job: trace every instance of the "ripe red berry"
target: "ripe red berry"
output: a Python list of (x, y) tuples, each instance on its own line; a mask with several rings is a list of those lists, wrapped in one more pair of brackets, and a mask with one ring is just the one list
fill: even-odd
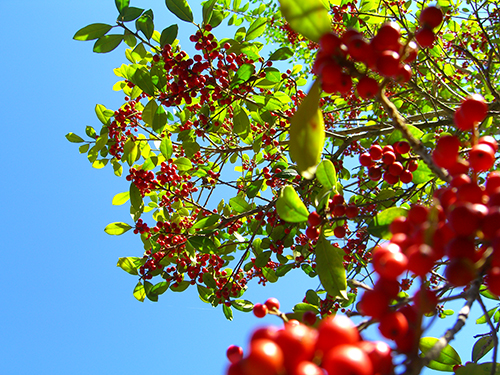
[(376, 66), (376, 70), (382, 75), (386, 77), (395, 77), (399, 70), (400, 55), (396, 52), (387, 50), (381, 53), (377, 59)]
[(296, 375), (324, 375), (324, 371), (319, 366), (312, 362), (308, 361), (303, 361), (298, 364), (294, 370), (293, 374)]
[(338, 226), (334, 228), (334, 233), (335, 237), (340, 238), (341, 238), (345, 237), (346, 233), (346, 230), (344, 226)]
[(443, 168), (449, 168), (455, 165), (457, 159), (460, 146), (460, 142), (456, 136), (442, 136), (438, 141), (432, 155), (434, 162), (439, 166)]
[(396, 156), (394, 152), (388, 151), (387, 151), (383, 153), (382, 157), (382, 161), (385, 165), (389, 165), (393, 164), (396, 160)]
[(498, 150), (498, 144), (495, 138), (491, 136), (483, 136), (479, 138), (478, 143), (481, 144), (485, 144), (489, 145), (496, 153)]
[(373, 181), (377, 181), (381, 179), (382, 177), (382, 170), (380, 167), (376, 166), (371, 166), (368, 170), (368, 177)]
[(400, 37), (400, 26), (395, 22), (389, 22), (382, 25), (377, 32), (371, 43), (375, 51), (381, 52), (386, 50), (390, 50), (395, 52), (399, 52), (401, 46), (399, 41)]
[(407, 154), (410, 150), (410, 145), (407, 141), (401, 140), (403, 141), (396, 142), (393, 147), (398, 154)]
[(387, 252), (380, 257), (376, 262), (374, 257), (373, 265), (375, 270), (381, 277), (389, 279), (395, 279), (399, 277), (403, 272), (407, 270), (408, 266), (408, 261), (407, 256), (400, 252)]
[(455, 286), (459, 287), (468, 285), (476, 276), (476, 271), (474, 265), (470, 259), (464, 258), (452, 258), (446, 267), (444, 275), (449, 283)]
[(268, 309), (270, 311), (279, 310), (280, 305), (279, 300), (273, 297), (266, 300), (265, 305)]
[(352, 219), (358, 216), (359, 211), (358, 207), (352, 204), (351, 204), (346, 207), (346, 216), (351, 219)]
[(475, 122), (465, 117), (463, 113), (462, 108), (460, 108), (455, 112), (454, 117), (454, 123), (457, 128), (463, 131), (468, 131), (473, 129), (475, 125)]
[(316, 240), (319, 236), (320, 232), (318, 228), (316, 227), (311, 227), (311, 226), (307, 228), (305, 233), (308, 238), (312, 240)]
[(326, 353), (322, 363), (323, 368), (327, 371), (328, 374), (343, 375), (373, 375), (373, 366), (370, 359), (366, 353), (358, 347), (353, 345), (341, 345)]
[(370, 155), (372, 160), (378, 160), (382, 158), (382, 149), (380, 146), (380, 145), (375, 144), (370, 147), (369, 152)]
[(226, 355), (228, 359), (231, 363), (235, 363), (239, 361), (243, 358), (243, 350), (240, 346), (232, 345), (227, 348)]
[(344, 344), (355, 345), (360, 339), (358, 330), (352, 321), (347, 317), (343, 315), (329, 316), (321, 320), (318, 327), (318, 335), (316, 343), (316, 350), (320, 355), (326, 353), (332, 349)]
[(256, 303), (253, 308), (253, 311), (254, 315), (258, 318), (262, 318), (267, 315), (268, 311), (268, 309), (266, 305), (264, 304)]
[(392, 175), (396, 176), (400, 176), (404, 169), (402, 164), (399, 162), (395, 162), (388, 166), (388, 172)]
[(401, 312), (397, 311), (393, 311), (387, 313), (380, 319), (379, 330), (382, 335), (387, 338), (393, 340), (403, 337), (407, 332), (409, 328), (408, 322), (405, 316)]
[(413, 178), (413, 173), (408, 170), (404, 170), (400, 175), (399, 177), (401, 182), (404, 183), (408, 183), (412, 182)]
[(423, 276), (427, 274), (432, 268), (436, 259), (435, 253), (433, 251), (432, 247), (426, 244), (416, 244), (411, 246), (407, 249), (406, 254), (408, 258), (408, 269), (412, 272), (418, 276)]
[(464, 117), (471, 122), (479, 122), (483, 121), (487, 113), (488, 107), (483, 97), (479, 94), (474, 94), (467, 97), (461, 105), (460, 108)]
[(372, 165), (373, 163), (373, 162), (369, 153), (364, 153), (359, 156), (359, 161), (362, 166), (368, 167)]
[(317, 331), (301, 323), (293, 325), (286, 324), (284, 329), (278, 331), (275, 341), (282, 350), (284, 357), (284, 365), (286, 370), (291, 374), (293, 370), (301, 361), (312, 361), (314, 354)]
[(495, 162), (495, 152), (491, 146), (487, 144), (477, 144), (472, 147), (472, 149), (469, 153), (469, 160), (470, 166), (474, 171), (478, 172), (482, 172), (490, 170), (493, 166)]
[(424, 48), (431, 47), (435, 41), (436, 37), (432, 29), (424, 27), (420, 29), (416, 32), (415, 37), (419, 45)]
[(341, 41), (339, 37), (334, 32), (330, 32), (330, 33), (325, 34), (320, 38), (319, 43), (321, 51), (328, 55), (331, 55), (336, 53), (341, 44)]
[(378, 319), (389, 311), (389, 304), (391, 300), (383, 291), (379, 290), (366, 290), (362, 296), (357, 306), (358, 311), (363, 315), (372, 317)]
[(284, 365), (284, 356), (282, 350), (275, 342), (264, 339), (259, 339), (251, 342), (248, 356), (244, 360), (244, 373), (247, 375), (274, 375), (283, 371)]
[(382, 341), (361, 341), (358, 345), (369, 357), (372, 363), (373, 367), (374, 374), (389, 374), (393, 373), (392, 350), (388, 344)]
[(443, 19), (443, 14), (441, 9), (435, 6), (430, 6), (423, 9), (420, 14), (419, 21), (420, 25), (428, 28), (433, 29), (437, 27), (442, 23)]
[(314, 211), (310, 213), (308, 217), (308, 224), (313, 227), (316, 227), (320, 225), (322, 221), (322, 217), (316, 212), (318, 211)]
[(366, 76), (362, 76), (364, 77), (360, 78), (356, 87), (357, 93), (360, 98), (365, 100), (374, 98), (377, 94), (379, 90), (378, 82), (374, 79), (370, 77)]
[(403, 84), (407, 82), (411, 79), (412, 75), (412, 70), (409, 64), (404, 64), (399, 66), (398, 71), (394, 78), (398, 83)]

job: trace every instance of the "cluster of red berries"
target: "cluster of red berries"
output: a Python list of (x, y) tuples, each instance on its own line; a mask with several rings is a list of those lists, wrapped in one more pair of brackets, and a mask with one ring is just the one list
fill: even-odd
[(387, 145), (383, 147), (377, 144), (372, 145), (368, 151), (363, 153), (359, 157), (359, 161), (362, 166), (368, 167), (368, 177), (373, 181), (378, 181), (382, 179), (393, 186), (400, 181), (403, 183), (410, 183), (413, 179), (413, 172), (418, 168), (418, 164), (416, 160), (403, 157), (410, 152), (410, 144), (406, 141), (399, 141), (392, 145)]
[(443, 14), (440, 8), (434, 6), (430, 6), (423, 9), (420, 14), (419, 21), (421, 28), (415, 33), (415, 37), (420, 46), (424, 48), (432, 46), (436, 40), (436, 36), (433, 30), (442, 24), (443, 18)]
[(226, 375), (274, 375), (278, 374), (287, 375), (387, 375), (393, 373), (392, 350), (386, 343), (379, 341), (366, 341), (362, 339), (357, 328), (351, 320), (345, 316), (326, 317), (319, 322), (317, 329), (310, 327), (295, 320), (291, 320), (285, 323), (282, 329), (270, 326), (256, 329), (251, 336), (246, 357), (241, 347), (233, 345), (228, 348), (226, 354), (231, 363), (227, 370)]
[[(335, 194), (329, 201), (325, 214), (328, 214), (337, 219), (344, 218), (352, 219), (358, 216), (359, 210), (357, 206), (353, 204), (346, 205), (343, 195), (339, 194)], [(323, 222), (323, 217), (316, 211), (312, 211), (308, 217), (308, 226), (305, 233), (308, 238), (315, 241), (319, 236), (320, 232), (319, 228)], [(341, 238), (345, 237), (347, 229), (346, 230), (346, 225), (337, 225), (334, 229), (334, 237)]]
[[(361, 99), (370, 99), (376, 96), (379, 90), (379, 85), (376, 79), (358, 71), (353, 63), (362, 63), (369, 69), (386, 78), (390, 78), (400, 83), (408, 82), (413, 74), (409, 64), (416, 59), (418, 51), (417, 43), (410, 41), (404, 44), (400, 41), (401, 33), (400, 26), (394, 22), (389, 22), (382, 25), (371, 40), (367, 40), (361, 32), (349, 28), (341, 37), (333, 32), (323, 35), (319, 42), (320, 47), (312, 71), (321, 78), (323, 90), (327, 93), (339, 93), (344, 96), (352, 90), (352, 77), (358, 77), (356, 88), (358, 95)], [(421, 11), (420, 23), (423, 27), (416, 35), (417, 40), (422, 47), (430, 47), (436, 38), (432, 30), (441, 24), (443, 16), (439, 8), (430, 6)]]

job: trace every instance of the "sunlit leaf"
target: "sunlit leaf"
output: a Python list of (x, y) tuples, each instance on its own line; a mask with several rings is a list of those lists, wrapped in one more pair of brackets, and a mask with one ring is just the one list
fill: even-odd
[(280, 218), (288, 222), (293, 222), (298, 223), (307, 221), (309, 214), (309, 212), (295, 190), (291, 185), (287, 185), (281, 190), (281, 194), (276, 203), (276, 209), (278, 214)]
[(122, 42), (123, 38), (123, 35), (120, 35), (112, 34), (110, 35), (106, 35), (99, 38), (95, 43), (93, 49), (94, 52), (99, 53), (106, 53), (111, 51), (118, 47), (118, 45)]
[(134, 275), (138, 275), (137, 269), (138, 267), (136, 262), (141, 259), (137, 257), (121, 257), (123, 258), (119, 258), (117, 265), (119, 267), (130, 274)]
[(344, 250), (341, 248), (333, 246), (323, 235), (321, 235), (315, 247), (316, 261), (316, 271), (325, 290), (333, 297), (340, 297), (344, 299), (348, 299), (347, 292), (346, 293), (347, 285), (345, 271), (343, 264), (343, 258), (345, 254)]
[(319, 182), (327, 189), (331, 189), (336, 187), (337, 183), (337, 176), (335, 168), (332, 162), (328, 159), (324, 159), (318, 166), (316, 172), (316, 176)]
[(170, 45), (174, 42), (177, 37), (178, 33), (178, 25), (174, 24), (164, 29), (161, 34), (160, 40), (160, 44), (163, 48), (166, 44)]
[[(431, 361), (427, 367), (441, 371), (453, 371), (453, 367), (462, 363), (461, 359), (459, 355), (456, 351), (451, 345), (447, 345), (440, 353), (436, 360)], [(439, 339), (432, 337), (422, 337), (419, 343), (419, 347), (422, 352), (422, 355), (425, 355), (428, 351), (432, 349)]]
[(300, 34), (313, 41), (318, 42), (321, 36), (331, 31), (331, 20), (328, 9), (321, 0), (280, 0), (280, 6), (281, 12), (292, 29)]
[(97, 39), (105, 35), (112, 27), (111, 25), (100, 23), (95, 23), (84, 27), (76, 32), (73, 39), (83, 41), (92, 40)]
[(403, 216), (407, 216), (407, 210), (403, 208), (399, 207), (392, 207), (378, 213), (368, 225), (368, 232), (372, 235), (379, 238), (386, 239), (391, 239), (391, 234), (389, 230), (389, 226), (396, 217)]
[(124, 192), (116, 194), (113, 198), (112, 203), (114, 205), (122, 205), (128, 201), (130, 196), (130, 195), (129, 191), (125, 192)]
[(245, 39), (246, 41), (252, 40), (258, 37), (264, 33), (266, 26), (267, 22), (268, 22), (266, 18), (262, 17), (263, 18), (257, 18), (249, 27), (246, 34)]
[(317, 166), (320, 161), (325, 141), (325, 134), (324, 123), (322, 113), (319, 108), (319, 81), (315, 81), (308, 94), (303, 100), (298, 109), (292, 118), (289, 132), (290, 136), (289, 151), (292, 160), (296, 162), (299, 172), (304, 178), (311, 179), (314, 175)]
[(144, 290), (144, 285), (139, 281), (134, 289), (133, 294), (136, 299), (141, 302), (143, 302), (146, 297), (145, 288)]
[(180, 19), (187, 22), (193, 22), (193, 16), (192, 11), (187, 1), (185, 0), (165, 0), (166, 5), (169, 10)]
[(107, 234), (114, 235), (120, 235), (133, 228), (130, 225), (122, 222), (115, 222), (107, 225), (104, 230)]
[(472, 354), (472, 361), (476, 362), (493, 349), (494, 345), (494, 341), (492, 335), (487, 335), (489, 336), (484, 336), (477, 340), (473, 347)]
[(280, 48), (274, 52), (273, 52), (269, 58), (269, 60), (275, 61), (278, 60), (286, 60), (293, 56), (294, 52), (288, 47), (282, 47)]
[(84, 142), (84, 139), (83, 139), (79, 136), (71, 132), (67, 134), (66, 135), (67, 140), (73, 143), (80, 143)]

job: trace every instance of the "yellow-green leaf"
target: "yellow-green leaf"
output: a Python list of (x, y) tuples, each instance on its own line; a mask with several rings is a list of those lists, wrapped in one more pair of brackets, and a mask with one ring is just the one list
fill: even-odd
[(281, 12), (292, 29), (309, 39), (317, 43), (321, 37), (321, 36), (331, 31), (331, 19), (328, 10), (325, 6), (323, 1), (319, 0), (280, 0), (280, 6)]
[(84, 27), (76, 32), (73, 39), (83, 41), (92, 40), (97, 39), (105, 35), (112, 27), (111, 25), (100, 23), (95, 23)]
[(132, 228), (130, 225), (122, 222), (115, 222), (107, 225), (104, 230), (107, 234), (114, 235), (120, 235), (126, 232)]
[(320, 161), (325, 141), (325, 133), (323, 117), (319, 107), (319, 96), (320, 92), (319, 81), (315, 81), (308, 94), (302, 102), (291, 120), (289, 151), (292, 160), (296, 162), (300, 174), (305, 178), (309, 179), (313, 178), (317, 166)]
[(325, 290), (333, 297), (340, 297), (344, 299), (348, 299), (347, 293), (346, 291), (347, 287), (345, 271), (343, 264), (343, 257), (345, 254), (341, 248), (335, 247), (322, 235), (321, 235), (315, 247), (316, 261), (316, 271)]
[(145, 293), (144, 285), (139, 281), (134, 289), (133, 294), (136, 299), (141, 302), (143, 302), (146, 296), (146, 291)]
[[(447, 345), (441, 352), (436, 360), (430, 362), (427, 367), (441, 371), (453, 371), (453, 367), (462, 363), (461, 359), (459, 355), (456, 351), (451, 345)], [(422, 355), (425, 355), (428, 351), (432, 349), (434, 345), (438, 342), (439, 338), (429, 337), (424, 337), (420, 339), (419, 347), (422, 352)]]
[(276, 203), (277, 212), (280, 218), (288, 222), (303, 222), (308, 220), (309, 212), (295, 190), (292, 186), (288, 185), (283, 188), (280, 195)]
[(337, 183), (337, 177), (335, 168), (333, 164), (330, 160), (326, 159), (319, 164), (316, 172), (316, 176), (319, 182), (327, 189), (331, 189), (336, 187)]

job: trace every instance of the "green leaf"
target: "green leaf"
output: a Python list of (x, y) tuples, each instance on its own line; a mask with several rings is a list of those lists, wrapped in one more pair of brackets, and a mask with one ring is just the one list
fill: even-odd
[(327, 189), (336, 188), (338, 182), (335, 168), (332, 162), (328, 159), (324, 159), (318, 166), (316, 172), (316, 176), (321, 185)]
[(307, 221), (309, 214), (309, 212), (295, 190), (291, 185), (287, 185), (281, 190), (281, 194), (276, 203), (276, 209), (278, 214), (280, 218), (288, 222), (298, 223)]
[(115, 0), (115, 4), (120, 14), (122, 13), (124, 9), (125, 9), (129, 6), (130, 0)]
[(233, 112), (233, 131), (237, 134), (243, 139), (247, 137), (250, 131), (250, 121), (248, 115), (245, 108), (237, 106)]
[(176, 286), (173, 285), (175, 284), (171, 284), (170, 289), (174, 292), (182, 292), (187, 289), (190, 285), (190, 282), (185, 280), (183, 280)]
[(231, 307), (227, 306), (224, 303), (222, 306), (225, 317), (230, 321), (234, 320), (233, 319), (233, 315)]
[(259, 192), (262, 187), (264, 181), (262, 178), (261, 180), (257, 180), (252, 182), (251, 184), (247, 186), (246, 191), (247, 197), (251, 199), (257, 196)]
[(163, 281), (156, 284), (151, 288), (150, 293), (158, 295), (160, 295), (167, 291), (170, 284), (170, 282), (164, 281)]
[(166, 0), (165, 2), (168, 9), (175, 15), (180, 19), (187, 22), (193, 22), (193, 16), (192, 11), (187, 1), (185, 0)]
[(286, 264), (279, 266), (276, 270), (276, 274), (278, 277), (282, 277), (283, 276), (287, 273), (294, 268), (295, 268), (294, 264)]
[(79, 136), (71, 132), (67, 134), (66, 135), (67, 140), (73, 143), (80, 143), (84, 142), (84, 139), (83, 139)]
[(151, 10), (147, 10), (139, 19), (137, 19), (135, 24), (138, 31), (140, 31), (145, 35), (148, 40), (152, 37), (154, 31), (153, 14)]
[(178, 33), (178, 26), (179, 25), (175, 24), (166, 28), (162, 31), (160, 39), (160, 44), (162, 48), (166, 45), (170, 45), (174, 42), (177, 37)]
[(192, 164), (190, 160), (184, 157), (180, 157), (173, 161), (179, 171), (187, 171), (193, 168)]
[(238, 195), (238, 196), (231, 198), (229, 201), (230, 206), (238, 213), (242, 213), (247, 211), (251, 209), (251, 205), (242, 197)]
[[(436, 360), (430, 362), (427, 367), (441, 371), (453, 371), (453, 367), (462, 363), (461, 359), (459, 355), (456, 351), (451, 345), (447, 345), (441, 352)], [(424, 337), (420, 339), (419, 347), (422, 352), (422, 356), (426, 354), (439, 340), (438, 338), (430, 337)]]
[(477, 362), (479, 360), (490, 351), (493, 349), (494, 345), (494, 341), (491, 335), (487, 335), (489, 336), (484, 336), (477, 340), (473, 347), (472, 354), (472, 360), (473, 362)]
[(155, 132), (160, 133), (162, 132), (167, 123), (168, 117), (168, 116), (164, 108), (160, 105), (159, 107), (158, 105), (155, 113), (153, 119), (152, 127)]
[(203, 253), (211, 253), (216, 252), (217, 248), (215, 244), (210, 238), (203, 236), (193, 236), (188, 239), (188, 243), (192, 246), (197, 250)]
[(104, 230), (107, 234), (112, 235), (120, 235), (133, 228), (130, 225), (122, 222), (115, 222), (107, 225)]
[(235, 75), (232, 84), (233, 87), (240, 84), (248, 81), (255, 71), (255, 67), (253, 65), (249, 64), (244, 64), (240, 66)]
[(101, 122), (102, 124), (107, 125), (109, 121), (114, 115), (114, 111), (107, 109), (104, 105), (98, 104), (96, 104), (95, 109), (95, 111), (96, 115)]
[(413, 177), (412, 181), (415, 185), (416, 184), (426, 183), (435, 178), (434, 174), (428, 166), (424, 162), (420, 161), (417, 168), (413, 173), (412, 171)]
[[(461, 366), (456, 370), (455, 375), (492, 375), (492, 371), (493, 364), (491, 363), (475, 364), (477, 363), (468, 362), (465, 366)], [(495, 371), (493, 375), (500, 375), (500, 367), (497, 363)]]
[(372, 235), (379, 238), (386, 239), (391, 239), (391, 234), (389, 230), (389, 226), (396, 217), (403, 216), (407, 216), (407, 211), (405, 208), (397, 207), (392, 207), (378, 213), (374, 218), (368, 225), (368, 232)]
[(155, 294), (151, 292), (153, 285), (152, 283), (148, 281), (144, 281), (144, 287), (146, 295), (149, 300), (153, 302), (157, 302), (158, 300), (158, 295)]
[(205, 272), (202, 277), (203, 281), (207, 287), (214, 289), (218, 288), (217, 287), (216, 282), (214, 278), (210, 273), (206, 272)]
[(73, 39), (83, 41), (92, 40), (100, 38), (104, 36), (112, 27), (111, 25), (100, 23), (95, 23), (84, 27), (76, 32)]
[(220, 215), (216, 214), (214, 214), (207, 217), (205, 217), (197, 221), (191, 228), (191, 229), (206, 228), (210, 227), (214, 225), (219, 221), (220, 217)]
[(151, 79), (151, 77), (149, 71), (144, 68), (138, 68), (134, 73), (131, 78), (131, 81), (138, 86), (143, 91), (147, 94), (151, 96), (153, 96), (155, 91), (155, 87)]
[(106, 53), (111, 51), (118, 47), (118, 45), (122, 42), (123, 38), (123, 35), (112, 34), (110, 35), (106, 35), (101, 37), (96, 41), (92, 50), (96, 53)]
[(128, 138), (124, 145), (123, 150), (122, 160), (126, 160), (130, 167), (134, 164), (137, 159), (138, 154), (138, 147), (136, 143), (134, 142), (132, 138)]
[(130, 192), (128, 191), (126, 192), (119, 193), (114, 196), (112, 201), (112, 205), (122, 205), (128, 201), (130, 196)]
[(234, 308), (240, 311), (244, 312), (248, 312), (252, 311), (254, 305), (251, 301), (245, 300), (232, 300), (231, 303)]
[(120, 257), (118, 261), (117, 266), (121, 268), (130, 274), (134, 275), (138, 275), (137, 269), (138, 267), (136, 262), (141, 259), (140, 258), (134, 257)]
[(280, 0), (280, 9), (282, 14), (293, 30), (301, 34), (307, 38), (318, 43), (321, 36), (331, 31), (331, 19), (329, 13), (322, 0)]
[(133, 294), (136, 299), (141, 302), (143, 302), (146, 297), (145, 288), (144, 290), (144, 285), (139, 281), (134, 289)]
[(274, 283), (278, 281), (278, 277), (275, 272), (274, 269), (267, 267), (263, 267), (262, 269), (262, 273), (263, 275), (269, 282)]
[(274, 52), (273, 52), (269, 58), (269, 60), (275, 61), (280, 60), (286, 60), (293, 56), (294, 52), (288, 47), (282, 47), (280, 48)]
[(260, 36), (264, 33), (266, 26), (267, 22), (267, 18), (261, 17), (263, 18), (257, 18), (249, 27), (246, 34), (245, 39), (247, 41), (252, 40)]
[[(386, 143), (392, 145), (397, 142), (404, 139), (404, 138), (400, 130), (394, 130), (386, 140)], [(421, 139), (424, 134), (424, 132), (420, 129), (412, 125), (408, 124), (407, 123), (407, 127), (409, 131), (409, 132), (413, 137), (417, 139)]]
[(320, 312), (320, 310), (315, 306), (311, 304), (305, 303), (298, 303), (291, 309), (296, 313), (310, 311), (314, 312), (315, 314), (319, 314)]
[(487, 313), (482, 315), (481, 317), (476, 320), (476, 324), (485, 324), (487, 321), (487, 316), (489, 316), (491, 318), (494, 314), (498, 307), (496, 307), (487, 311)]
[(133, 181), (132, 183), (131, 181), (129, 192), (129, 199), (130, 197), (131, 206), (135, 211), (139, 211), (142, 208), (143, 204), (143, 199), (141, 194), (138, 188)]
[(212, 16), (214, 12), (214, 7), (216, 3), (216, 0), (208, 0), (210, 1), (206, 1), (203, 5), (202, 13), (203, 17), (203, 25), (206, 25), (210, 23)]
[(290, 132), (289, 152), (292, 160), (296, 162), (299, 172), (304, 178), (309, 179), (313, 178), (317, 165), (320, 161), (325, 141), (325, 134), (324, 123), (322, 113), (319, 108), (319, 96), (320, 92), (319, 81), (316, 79), (307, 96), (305, 97), (291, 120)]
[(343, 258), (345, 254), (344, 250), (334, 246), (322, 235), (321, 235), (315, 247), (316, 261), (316, 271), (325, 290), (333, 297), (340, 297), (344, 299), (348, 299), (347, 293), (346, 291), (347, 287), (345, 271), (343, 264)]
[(160, 150), (166, 160), (170, 159), (173, 153), (173, 147), (172, 142), (169, 136), (167, 134), (162, 140), (160, 146)]
[(272, 251), (268, 250), (270, 251), (265, 251), (259, 254), (256, 258), (254, 263), (255, 267), (261, 268), (265, 266), (266, 266), (270, 259), (272, 254)]
[(135, 7), (126, 7), (123, 11), (118, 18), (119, 20), (123, 22), (127, 22), (132, 21), (140, 17), (144, 10), (144, 9), (139, 8)]

